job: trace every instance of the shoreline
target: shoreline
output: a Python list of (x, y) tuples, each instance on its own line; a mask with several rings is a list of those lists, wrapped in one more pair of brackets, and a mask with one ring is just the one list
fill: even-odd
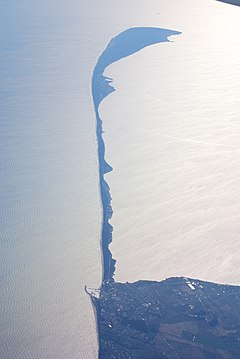
[(240, 6), (240, 0), (217, 0), (217, 1), (232, 5), (236, 6)]
[[(86, 287), (86, 293), (90, 296), (94, 311), (98, 333), (99, 349), (99, 359), (119, 358), (156, 359), (170, 359), (174, 358), (185, 359), (186, 355), (196, 358), (224, 359), (229, 358), (237, 359), (240, 351), (240, 308), (238, 304), (239, 293), (240, 287), (220, 284), (183, 277), (171, 278), (160, 281), (151, 281), (143, 280), (131, 283), (119, 283), (114, 281), (114, 275), (116, 262), (109, 249), (109, 245), (112, 241), (113, 226), (109, 223), (113, 213), (111, 202), (110, 187), (103, 176), (114, 169), (105, 160), (105, 145), (103, 139), (103, 123), (99, 114), (99, 106), (102, 100), (116, 89), (111, 85), (112, 79), (103, 75), (105, 68), (112, 63), (145, 47), (160, 42), (169, 41), (166, 32), (171, 32), (172, 36), (180, 33), (169, 30), (150, 28), (132, 28), (113, 38), (100, 56), (93, 72), (92, 83), (92, 94), (96, 116), (98, 148), (100, 188), (102, 207), (102, 219), (101, 244), (103, 267), (102, 283), (99, 289), (88, 292)], [(153, 42), (148, 37), (152, 32), (158, 33)], [(158, 36), (161, 31), (165, 31), (164, 36)], [(137, 43), (140, 38), (142, 44)], [(135, 48), (130, 47), (132, 42)], [(130, 44), (126, 41), (130, 39)]]
[(96, 129), (98, 145), (99, 173), (102, 208), (102, 218), (101, 241), (103, 267), (102, 286), (108, 283), (114, 282), (114, 276), (116, 260), (112, 256), (112, 254), (109, 249), (109, 246), (112, 241), (113, 226), (109, 223), (113, 213), (111, 205), (111, 201), (110, 188), (104, 177), (105, 174), (110, 172), (114, 169), (105, 161), (105, 146), (102, 135), (103, 133), (103, 122), (99, 114), (99, 105), (108, 95), (115, 91), (114, 87), (111, 85), (112, 79), (103, 75), (104, 71), (109, 65), (142, 49), (148, 46), (159, 43), (169, 41), (168, 37), (172, 35), (179, 35), (181, 32), (165, 29), (149, 27), (138, 27), (134, 28), (131, 28), (121, 33), (112, 39), (100, 56), (96, 65), (93, 71), (92, 82), (92, 94), (96, 118)]
[(188, 358), (201, 359), (238, 359), (240, 351), (240, 309), (239, 304), (240, 286), (221, 285), (189, 278), (179, 277), (164, 280), (160, 282), (154, 281), (140, 281), (133, 283), (109, 283), (107, 290), (103, 289), (102, 294), (97, 303), (98, 309), (98, 323), (100, 344), (99, 351), (99, 359), (119, 358), (150, 359), (184, 359)]

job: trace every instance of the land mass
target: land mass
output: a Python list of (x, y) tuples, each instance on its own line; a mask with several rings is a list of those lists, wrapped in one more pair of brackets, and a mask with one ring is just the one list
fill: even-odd
[(218, 1), (234, 5), (239, 6), (240, 6), (240, 0), (216, 0)]
[(112, 283), (101, 287), (100, 298), (92, 297), (97, 313), (99, 336), (99, 359), (124, 359), (128, 358), (139, 359), (239, 359), (240, 355), (240, 287), (221, 285), (185, 278), (172, 278), (161, 282), (141, 281), (134, 283)]
[(151, 45), (163, 42), (169, 42), (168, 37), (180, 34), (180, 32), (172, 30), (150, 27), (136, 27), (124, 31), (112, 39), (100, 56), (94, 69), (92, 79), (92, 94), (96, 117), (98, 146), (99, 174), (101, 198), (103, 211), (101, 241), (103, 257), (103, 282), (112, 282), (115, 270), (115, 262), (109, 249), (109, 246), (112, 241), (112, 227), (109, 221), (112, 216), (111, 198), (109, 186), (104, 177), (105, 174), (112, 171), (112, 167), (105, 161), (105, 146), (102, 135), (103, 133), (102, 121), (99, 114), (99, 106), (103, 99), (113, 92), (116, 89), (111, 85), (112, 79), (105, 77), (103, 74), (107, 66), (144, 48)]

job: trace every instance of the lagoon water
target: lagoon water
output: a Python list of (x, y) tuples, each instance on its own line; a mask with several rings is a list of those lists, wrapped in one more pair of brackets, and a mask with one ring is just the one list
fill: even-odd
[(125, 282), (143, 279), (158, 280), (173, 276), (186, 276), (221, 283), (240, 284), (239, 260), (240, 246), (239, 238), (240, 226), (239, 208), (240, 198), (240, 111), (239, 102), (240, 80), (240, 8), (212, 1), (187, 1), (183, 4), (176, 1), (170, 1), (159, 7), (161, 27), (182, 31), (182, 35), (170, 38), (173, 42), (153, 45), (106, 68), (105, 75), (113, 79), (113, 85), (116, 90), (103, 101), (100, 108), (100, 115), (104, 122), (106, 154), (106, 161), (115, 169), (105, 176), (111, 190), (113, 213), (111, 221), (113, 228), (113, 241), (110, 247), (113, 258), (117, 259), (115, 280)]

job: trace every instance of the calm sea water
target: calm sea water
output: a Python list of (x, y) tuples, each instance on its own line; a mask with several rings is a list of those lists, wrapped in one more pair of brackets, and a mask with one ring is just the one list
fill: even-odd
[(0, 153), (1, 181), (1, 279), (0, 283), (1, 311), (0, 357), (5, 359), (16, 358), (95, 358), (97, 354), (97, 342), (95, 318), (88, 298), (84, 291), (84, 285), (98, 286), (101, 279), (101, 261), (99, 245), (99, 230), (101, 223), (101, 211), (99, 198), (94, 116), (91, 112), (91, 100), (88, 96), (88, 79), (91, 69), (90, 57), (94, 62), (94, 51), (95, 43), (91, 42), (90, 9), (75, 1), (69, 3), (28, 1), (7, 3), (2, 1), (1, 6), (1, 112), (1, 149)]
[(240, 226), (239, 206), (240, 200), (240, 121), (239, 93), (240, 89), (240, 8), (212, 1), (194, 1), (184, 3), (184, 12), (182, 3), (171, 1), (159, 6), (159, 17), (162, 27), (182, 31), (181, 35), (171, 38), (171, 43), (157, 44), (109, 66), (104, 74), (112, 78), (116, 91), (106, 98), (101, 105), (100, 114), (104, 122), (106, 153), (106, 161), (115, 169), (105, 177), (111, 188), (113, 215), (111, 222), (113, 226), (113, 241), (110, 247), (114, 258), (117, 259), (116, 281), (134, 281), (142, 279), (160, 280), (172, 276), (184, 276), (228, 284), (240, 284), (239, 260), (240, 246), (239, 238)]

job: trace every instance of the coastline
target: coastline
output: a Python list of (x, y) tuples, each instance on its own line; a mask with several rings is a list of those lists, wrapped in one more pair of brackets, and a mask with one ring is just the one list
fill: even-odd
[(110, 283), (107, 291), (103, 290), (98, 303), (98, 320), (100, 347), (99, 352), (99, 359), (119, 358), (148, 359), (185, 359), (189, 358), (200, 359), (238, 359), (240, 351), (240, 331), (239, 327), (240, 317), (239, 299), (240, 291), (239, 286), (221, 285), (189, 278), (170, 278), (160, 282), (152, 281), (140, 281), (133, 283)]
[(109, 184), (104, 180), (104, 175), (113, 169), (105, 160), (105, 145), (102, 137), (103, 129), (103, 124), (98, 111), (101, 101), (115, 90), (111, 84), (113, 80), (103, 75), (105, 68), (113, 62), (139, 50), (122, 53), (122, 57), (113, 52), (117, 49), (119, 37), (121, 42), (121, 35), (126, 34), (130, 29), (113, 38), (100, 57), (93, 73), (92, 86), (92, 91), (97, 123), (97, 130), (99, 165), (100, 184), (103, 214), (101, 243), (102, 247), (103, 269), (103, 278), (98, 297), (94, 293), (89, 293), (96, 317), (99, 343), (99, 358), (103, 359), (128, 357), (140, 359), (153, 358), (170, 359), (174, 358), (186, 359), (186, 355), (196, 358), (213, 358), (218, 359), (237, 358), (240, 350), (239, 342), (240, 336), (239, 328), (240, 316), (240, 309), (237, 302), (239, 295), (239, 287), (219, 284), (188, 278), (170, 278), (163, 281), (140, 281), (132, 283), (119, 283), (114, 281), (115, 261), (108, 247), (112, 240), (112, 232), (113, 228), (109, 222), (112, 216), (111, 198)]
[(93, 72), (92, 81), (92, 94), (96, 117), (96, 128), (98, 144), (99, 173), (102, 208), (102, 220), (101, 241), (103, 264), (103, 268), (102, 285), (113, 282), (114, 280), (115, 265), (116, 261), (113, 257), (109, 249), (109, 246), (112, 241), (112, 235), (113, 227), (109, 222), (113, 213), (111, 205), (111, 198), (109, 186), (104, 177), (105, 174), (113, 170), (111, 166), (105, 161), (105, 146), (102, 135), (103, 133), (103, 123), (99, 114), (99, 105), (104, 99), (116, 89), (111, 85), (112, 79), (105, 76), (103, 74), (107, 66), (146, 47), (157, 43), (169, 41), (168, 37), (172, 35), (179, 35), (181, 32), (166, 29), (146, 27), (138, 27), (136, 28), (131, 28), (121, 33), (112, 39), (100, 56)]
[(239, 6), (240, 6), (240, 1), (238, 0), (217, 0), (217, 1), (232, 5)]

